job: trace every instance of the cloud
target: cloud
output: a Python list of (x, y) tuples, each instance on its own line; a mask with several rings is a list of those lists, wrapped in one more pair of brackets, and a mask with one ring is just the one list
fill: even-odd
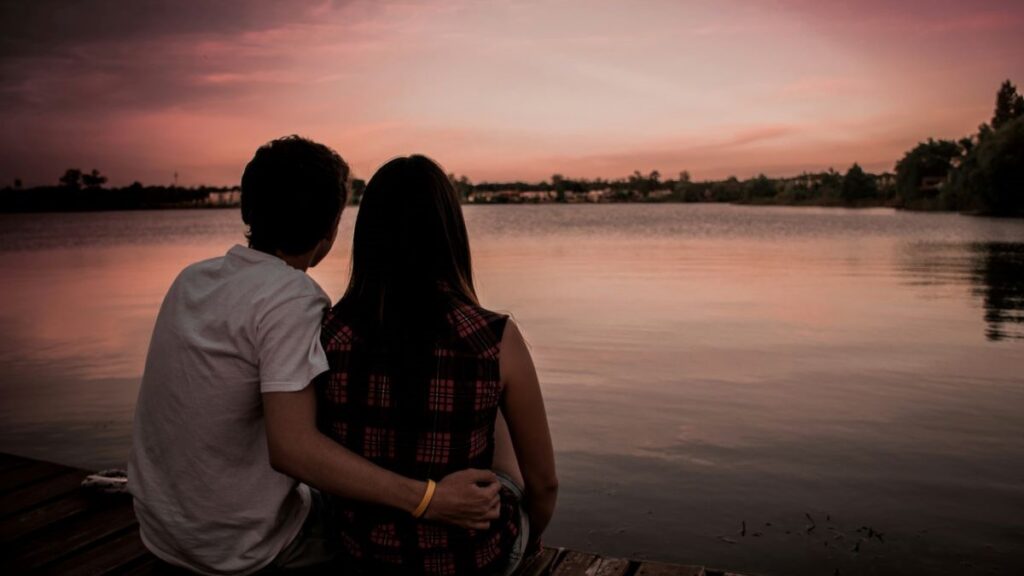
[[(979, 5), (952, 1), (836, 3), (800, 0), (757, 3), (738, 0), (638, 3), (627, 8), (611, 0), (565, 0), (558, 2), (399, 1), (159, 0), (0, 0), (0, 187), (17, 176), (28, 183), (49, 182), (67, 166), (98, 167), (118, 182), (161, 177), (180, 169), (187, 182), (231, 183), (256, 144), (295, 131), (335, 145), (365, 174), (391, 155), (423, 150), (473, 178), (544, 177), (560, 170), (582, 176), (617, 176), (639, 169), (737, 170), (827, 162), (840, 165), (898, 154), (900, 149), (860, 147), (888, 136), (869, 133), (875, 116), (897, 124), (907, 146), (924, 137), (965, 135), (990, 112), (993, 91), (1024, 54), (1007, 24), (1020, 23), (1024, 5), (998, 0)], [(918, 119), (912, 129), (898, 122), (903, 117)]]
[(783, 9), (814, 20), (817, 24), (833, 28), (857, 29), (861, 31), (880, 30), (905, 34), (910, 33), (943, 34), (954, 32), (975, 32), (989, 30), (1016, 31), (1024, 20), (1024, 6), (1017, 0), (988, 0), (984, 2), (964, 2), (960, 0), (864, 0), (857, 2), (822, 2), (818, 0), (782, 0), (778, 3)]
[(159, 39), (174, 36), (232, 35), (244, 32), (278, 27), (284, 23), (309, 20), (323, 14), (324, 2), (317, 0), (291, 0), (284, 2), (273, 0), (220, 0), (213, 2), (201, 0), (37, 0), (30, 1), (4, 0), (0, 7), (0, 28), (4, 56), (49, 54), (85, 44)]

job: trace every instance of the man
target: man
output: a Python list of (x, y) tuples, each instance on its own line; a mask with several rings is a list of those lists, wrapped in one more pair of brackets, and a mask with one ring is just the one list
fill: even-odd
[(498, 483), (490, 471), (466, 470), (446, 477), (436, 484), (405, 478), (375, 466), (321, 435), (315, 425), (315, 396), (309, 381), (329, 367), (319, 340), (321, 317), (331, 300), (306, 273), (331, 251), (347, 195), (348, 166), (332, 149), (294, 135), (260, 147), (242, 177), (242, 219), (248, 226), (248, 247), (236, 245), (224, 256), (190, 265), (176, 279), (165, 298), (154, 329), (138, 399), (128, 471), (142, 538), (147, 548), (166, 562), (204, 574), (248, 575), (267, 567), (300, 567), (331, 559), (332, 552), (319, 524), (324, 517), (319, 489), (347, 498), (388, 505), (433, 519), (468, 527), (484, 528), (498, 513)]

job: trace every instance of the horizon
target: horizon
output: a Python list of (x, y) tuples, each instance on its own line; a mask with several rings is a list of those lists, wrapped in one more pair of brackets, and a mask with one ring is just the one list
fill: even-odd
[[(743, 182), (764, 177), (770, 180), (792, 180), (810, 176), (832, 173), (844, 175), (853, 165), (845, 169), (827, 168), (817, 171), (807, 171), (796, 174), (776, 175), (768, 175), (761, 173), (742, 178), (732, 174), (724, 177), (704, 179), (691, 177), (690, 182), (697, 184), (725, 182), (733, 179)], [(129, 188), (137, 184), (147, 188), (201, 188), (238, 190), (241, 186), (240, 182), (221, 184), (196, 183), (192, 184), (158, 183), (150, 183), (134, 181), (128, 184), (109, 185), (105, 182), (95, 188), (102, 189)], [(468, 181), (471, 186), (482, 186), (506, 184), (510, 185), (521, 184), (532, 185), (551, 184), (551, 177), (534, 180), (521, 179)], [(614, 177), (577, 177), (556, 173), (551, 176), (562, 176), (565, 181), (595, 183), (599, 182), (616, 183), (625, 183), (635, 174), (630, 174)], [(655, 168), (653, 172), (658, 172), (660, 181), (665, 184), (678, 181), (681, 174), (667, 174)], [(865, 174), (874, 177), (894, 177), (895, 173), (890, 170), (875, 172), (864, 170)], [(62, 186), (58, 183), (24, 186), (23, 188), (58, 188)], [(354, 175), (350, 181), (360, 181), (364, 184), (370, 179)], [(76, 167), (64, 170), (78, 170), (84, 175), (88, 175), (88, 171)], [(451, 172), (447, 176), (460, 178), (466, 175)], [(109, 176), (99, 170), (99, 175), (105, 178)], [(648, 178), (651, 173), (640, 175)], [(4, 184), (4, 189), (12, 186)]]
[(544, 181), (557, 172), (568, 178), (617, 178), (658, 169), (668, 179), (687, 169), (697, 181), (765, 176), (781, 178), (858, 164), (871, 173), (889, 172), (905, 151), (928, 137), (954, 139), (974, 133), (991, 115), (1001, 81), (1024, 82), (1024, 45), (1014, 36), (1024, 25), (1024, 6), (1003, 0), (975, 3), (872, 0), (852, 7), (793, 0), (754, 5), (738, 1), (641, 2), (625, 8), (606, 1), (483, 3), (453, 0), (420, 3), (349, 1), (203, 3), (147, 0), (122, 6), (111, 0), (47, 0), (21, 6), (3, 4), (1, 118), (6, 129), (0, 139), (0, 187), (20, 178), (26, 187), (53, 184), (66, 168), (99, 169), (116, 187), (139, 181), (155, 185), (170, 183), (178, 172), (180, 186), (231, 186), (260, 143), (294, 132), (335, 147), (362, 180), (391, 157), (421, 152), (474, 182)]

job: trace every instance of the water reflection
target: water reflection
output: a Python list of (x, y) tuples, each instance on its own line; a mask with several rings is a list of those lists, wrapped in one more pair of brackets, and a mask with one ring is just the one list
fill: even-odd
[[(629, 556), (734, 567), (741, 572), (790, 574), (933, 573), (984, 574), (1024, 562), (1024, 533), (1006, 529), (1024, 516), (1024, 391), (1019, 382), (1024, 363), (1024, 221), (899, 212), (675, 205), (470, 207), (466, 210), (481, 298), (493, 309), (513, 312), (530, 340), (544, 389), (563, 485), (558, 515), (550, 530), (550, 543)], [(0, 449), (87, 467), (123, 466), (143, 358), (161, 298), (178, 271), (192, 261), (218, 255), (243, 237), (237, 211), (159, 212), (0, 216)], [(355, 210), (345, 212), (337, 248), (311, 275), (335, 298), (344, 290)], [(866, 524), (886, 533), (886, 540), (852, 551), (857, 528)], [(804, 513), (833, 520), (832, 528), (846, 532), (844, 548), (825, 525), (808, 535)], [(736, 535), (743, 522), (763, 533), (758, 537)]]
[(990, 341), (1011, 340), (1024, 340), (1024, 243), (981, 243), (973, 246), (974, 264), (972, 279), (974, 285), (973, 293), (983, 299), (987, 327), (986, 335)]
[(933, 299), (959, 298), (962, 288), (968, 287), (969, 293), (980, 301), (986, 339), (991, 342), (1024, 340), (1024, 243), (1000, 240), (978, 242), (911, 242), (903, 246), (900, 268), (906, 278), (904, 282), (916, 288), (920, 297), (926, 300)]

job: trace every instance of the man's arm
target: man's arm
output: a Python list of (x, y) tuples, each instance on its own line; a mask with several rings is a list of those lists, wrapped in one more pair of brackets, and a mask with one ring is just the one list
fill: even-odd
[[(426, 490), (426, 482), (409, 479), (379, 467), (323, 435), (316, 427), (316, 396), (311, 385), (298, 392), (271, 392), (262, 394), (270, 461), (274, 469), (323, 490), (345, 498), (394, 507), (411, 513), (420, 503)], [(439, 481), (433, 498), (423, 517), (427, 519), (445, 522), (468, 528), (485, 529), (499, 516), (499, 483), (491, 471), (469, 469), (448, 475)]]

